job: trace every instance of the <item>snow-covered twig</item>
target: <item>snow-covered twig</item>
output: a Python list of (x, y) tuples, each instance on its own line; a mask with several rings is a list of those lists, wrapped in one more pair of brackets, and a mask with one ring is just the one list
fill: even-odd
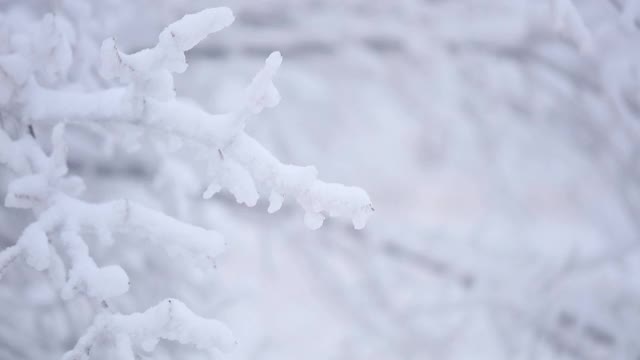
[(133, 345), (140, 346), (146, 351), (152, 351), (160, 339), (176, 341), (182, 344), (189, 344), (216, 355), (221, 351), (229, 351), (235, 344), (235, 340), (230, 330), (222, 323), (216, 320), (202, 318), (193, 313), (181, 302), (175, 299), (167, 299), (141, 313), (134, 313), (129, 315), (104, 313), (97, 316), (88, 331), (80, 338), (75, 347), (64, 355), (63, 360), (86, 360), (90, 358), (91, 350), (99, 340), (114, 342), (117, 359), (128, 360), (135, 359), (132, 349)]
[[(0, 129), (0, 161), (22, 176), (11, 182), (5, 201), (5, 206), (34, 209), (37, 219), (24, 230), (16, 245), (0, 253), (0, 269), (20, 252), (29, 264), (38, 270), (48, 269), (55, 254), (50, 253), (50, 236), (57, 234), (72, 264), (65, 294), (70, 294), (70, 290), (81, 285), (88, 295), (101, 299), (123, 294), (128, 288), (128, 279), (120, 267), (98, 268), (88, 254), (88, 248), (80, 234), (89, 230), (105, 243), (111, 243), (112, 233), (126, 234), (133, 238), (138, 237), (165, 248), (169, 254), (189, 257), (202, 266), (211, 265), (214, 257), (224, 251), (225, 243), (221, 235), (215, 232), (184, 223), (156, 211), (126, 200), (120, 200), (99, 204), (92, 204), (76, 199), (69, 195), (79, 192), (82, 185), (64, 176), (67, 172), (65, 155), (66, 149), (63, 142), (63, 125), (57, 125), (52, 135), (53, 150), (50, 156), (45, 155), (29, 135), (17, 141), (11, 141), (5, 132)], [(19, 167), (21, 163), (31, 164), (29, 168)]]

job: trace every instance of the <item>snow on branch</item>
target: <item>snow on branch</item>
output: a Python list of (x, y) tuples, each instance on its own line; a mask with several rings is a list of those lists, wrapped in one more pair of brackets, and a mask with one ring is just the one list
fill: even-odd
[[(163, 247), (170, 255), (190, 258), (197, 264), (204, 267), (211, 265), (214, 257), (221, 253), (226, 246), (222, 236), (215, 232), (181, 222), (164, 214), (127, 200), (120, 200), (99, 204), (91, 204), (74, 198), (69, 194), (76, 194), (82, 190), (81, 180), (71, 177), (64, 177), (67, 171), (63, 138), (64, 125), (58, 124), (52, 134), (53, 151), (48, 157), (29, 135), (13, 142), (4, 131), (0, 130), (0, 162), (6, 164), (20, 176), (11, 182), (5, 200), (5, 206), (10, 207), (34, 209), (37, 219), (24, 230), (16, 245), (0, 252), (0, 271), (21, 254), (29, 265), (40, 271), (49, 269), (55, 273), (64, 273), (64, 270), (49, 267), (61, 264), (54, 249), (50, 244), (52, 238), (59, 239), (59, 246), (65, 250), (71, 263), (68, 280), (63, 290), (63, 296), (68, 298), (78, 291), (99, 299), (120, 295), (128, 290), (128, 278), (122, 269), (116, 266), (98, 268), (91, 257), (82, 234), (92, 233), (104, 243), (111, 244), (113, 233), (124, 233)], [(23, 163), (30, 164), (26, 168), (17, 165)]]
[(350, 217), (356, 230), (364, 227), (368, 218), (373, 211), (370, 200), (365, 191), (357, 187), (350, 187), (339, 184), (326, 183), (317, 179), (317, 170), (311, 166), (303, 167), (283, 164), (254, 139), (248, 135), (242, 133), (227, 149), (229, 154), (244, 168), (250, 173), (252, 178), (269, 194), (269, 212), (272, 213), (278, 210), (282, 204), (283, 198), (289, 196), (295, 199), (305, 211), (305, 224), (312, 229), (317, 229), (322, 225), (326, 215)]
[(99, 204), (91, 204), (60, 194), (52, 198), (50, 207), (38, 216), (38, 220), (27, 227), (15, 245), (29, 265), (40, 271), (50, 268), (54, 254), (50, 253), (49, 242), (55, 233), (72, 264), (68, 282), (63, 292), (64, 297), (69, 297), (79, 289), (88, 295), (100, 299), (104, 299), (120, 295), (128, 290), (128, 279), (122, 269), (114, 267), (98, 268), (88, 254), (88, 247), (80, 234), (91, 233), (107, 245), (112, 243), (112, 234), (126, 234), (130, 238), (136, 238), (164, 248), (170, 256), (187, 257), (196, 264), (203, 267), (212, 266), (214, 258), (222, 252), (226, 246), (222, 236), (215, 232), (181, 222), (154, 210), (126, 200), (121, 200)]
[(140, 347), (146, 351), (152, 351), (160, 339), (164, 339), (192, 345), (199, 349), (207, 351), (214, 355), (229, 351), (236, 343), (231, 331), (222, 323), (216, 320), (203, 318), (193, 313), (180, 301), (173, 299), (167, 299), (141, 313), (135, 313), (127, 315), (106, 313), (98, 315), (86, 333), (80, 338), (75, 347), (64, 355), (63, 360), (88, 360), (94, 346), (100, 341), (109, 341), (115, 345), (116, 358), (123, 360), (132, 360), (136, 359), (132, 346)]
[(247, 110), (254, 114), (258, 114), (266, 107), (274, 107), (280, 102), (280, 95), (273, 83), (273, 78), (275, 75), (282, 62), (282, 55), (278, 52), (274, 52), (269, 55), (265, 62), (265, 65), (255, 76), (246, 90), (246, 98), (245, 105)]
[(187, 15), (165, 28), (159, 36), (158, 44), (153, 48), (145, 49), (130, 55), (122, 53), (117, 49), (114, 38), (107, 39), (103, 43), (101, 49), (101, 72), (106, 79), (119, 78), (126, 81), (139, 76), (147, 76), (155, 71), (165, 70), (177, 73), (183, 73), (187, 67), (184, 53), (192, 48), (211, 34), (217, 32), (230, 25), (235, 20), (229, 8), (210, 8), (194, 14)]
[(139, 94), (166, 100), (174, 97), (173, 80), (171, 73), (181, 73), (186, 70), (187, 65), (184, 53), (192, 48), (208, 36), (230, 25), (235, 20), (229, 8), (213, 8), (204, 10), (198, 13), (187, 15), (170, 25), (161, 32), (158, 43), (154, 48), (145, 49), (130, 55), (118, 50), (115, 39), (111, 38), (104, 41), (101, 48), (101, 74), (108, 79), (117, 78), (125, 82), (132, 82)]
[[(238, 202), (253, 207), (261, 196), (269, 196), (269, 212), (277, 211), (287, 197), (295, 199), (305, 211), (305, 223), (312, 229), (320, 228), (326, 216), (349, 216), (357, 229), (363, 228), (374, 209), (368, 196), (361, 188), (325, 183), (317, 179), (316, 168), (281, 164), (273, 155), (254, 139), (244, 132), (246, 122), (251, 116), (279, 103), (280, 95), (272, 81), (283, 59), (279, 52), (272, 53), (247, 87), (244, 100), (239, 109), (229, 113), (211, 114), (193, 102), (171, 96), (154, 96), (168, 89), (162, 85), (149, 86), (149, 81), (140, 86), (140, 79), (149, 79), (162, 72), (168, 77), (164, 85), (174, 83), (170, 73), (183, 71), (186, 67), (183, 51), (192, 47), (206, 35), (227, 25), (234, 17), (226, 11), (213, 9), (197, 14), (189, 15), (168, 27), (161, 33), (159, 43), (153, 48), (127, 55), (112, 47), (113, 43), (108, 41), (103, 44), (102, 58), (108, 73), (130, 83), (127, 87), (113, 88), (88, 94), (66, 90), (48, 89), (32, 81), (27, 88), (30, 94), (24, 108), (33, 121), (55, 123), (65, 119), (78, 122), (90, 120), (104, 124), (129, 124), (144, 129), (149, 134), (181, 139), (178, 143), (196, 144), (209, 160), (209, 185), (203, 195), (206, 199), (223, 189), (230, 191)], [(76, 107), (64, 106), (72, 99), (83, 99), (82, 104)], [(195, 36), (188, 35), (190, 29), (196, 29)], [(177, 55), (179, 62), (173, 62)]]

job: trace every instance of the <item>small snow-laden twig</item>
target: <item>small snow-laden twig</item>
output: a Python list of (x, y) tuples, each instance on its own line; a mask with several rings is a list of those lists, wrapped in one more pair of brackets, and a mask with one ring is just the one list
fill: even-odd
[(101, 55), (102, 61), (100, 71), (103, 76), (108, 79), (117, 78), (124, 82), (131, 83), (138, 94), (148, 96), (162, 100), (172, 99), (175, 95), (172, 73), (181, 73), (186, 70), (187, 65), (184, 53), (195, 46), (209, 35), (228, 26), (235, 20), (230, 9), (222, 7), (207, 9), (193, 14), (189, 14), (165, 28), (159, 36), (158, 42), (155, 47), (141, 50), (133, 54), (126, 54), (118, 50), (115, 39), (111, 38), (104, 41), (101, 48)]
[(309, 228), (316, 229), (322, 225), (326, 215), (331, 216), (342, 216), (351, 218), (355, 228), (360, 229), (364, 227), (368, 218), (374, 210), (366, 192), (359, 187), (351, 187), (333, 183), (327, 183), (317, 179), (317, 170), (312, 166), (303, 167), (283, 164), (268, 151), (258, 142), (247, 134), (241, 134), (227, 147), (227, 152), (245, 168), (249, 171), (254, 180), (264, 192), (269, 194), (269, 212), (276, 212), (282, 204), (284, 197), (293, 197), (305, 211), (305, 223)]
[(15, 257), (15, 252), (19, 251), (29, 265), (40, 271), (48, 269), (55, 254), (51, 253), (49, 245), (52, 234), (58, 234), (64, 248), (71, 262), (68, 281), (63, 293), (63, 297), (71, 297), (74, 291), (83, 290), (87, 295), (100, 299), (104, 299), (120, 295), (128, 290), (128, 278), (122, 269), (116, 266), (98, 268), (88, 254), (88, 247), (79, 234), (84, 233), (93, 233), (103, 242), (107, 244), (112, 242), (112, 234), (126, 233), (129, 238), (138, 238), (163, 247), (170, 256), (187, 257), (202, 268), (212, 267), (214, 258), (225, 250), (226, 244), (221, 235), (214, 231), (208, 230), (179, 221), (164, 214), (127, 200), (121, 200), (98, 204), (92, 204), (58, 193), (51, 200), (50, 206), (38, 216), (38, 220), (25, 229), (15, 246), (5, 250), (9, 253), (0, 252), (0, 260)]
[(181, 19), (169, 25), (160, 33), (157, 44), (154, 48), (144, 49), (133, 54), (126, 54), (119, 51), (115, 44), (115, 39), (111, 38), (104, 41), (101, 49), (102, 65), (102, 73), (107, 78), (119, 78), (126, 81), (139, 76), (147, 77), (157, 71), (165, 70), (176, 73), (180, 73), (186, 71), (187, 65), (184, 53), (192, 48), (211, 34), (219, 31), (228, 26), (234, 21), (234, 17), (230, 9), (222, 7), (206, 9), (196, 13), (186, 15)]
[(113, 343), (119, 360), (135, 360), (134, 346), (139, 347), (146, 351), (152, 351), (161, 339), (173, 341), (183, 344), (188, 344), (214, 355), (230, 351), (237, 342), (228, 327), (216, 320), (203, 318), (195, 314), (180, 301), (173, 299), (167, 299), (141, 313), (135, 313), (126, 315), (103, 313), (98, 315), (88, 330), (78, 341), (74, 348), (63, 356), (63, 360), (86, 360), (90, 359), (93, 347), (100, 341), (108, 341)]
[(4, 131), (0, 130), (0, 162), (14, 171), (19, 177), (10, 183), (5, 200), (6, 207), (33, 209), (37, 219), (24, 230), (16, 245), (0, 252), (0, 273), (21, 253), (27, 263), (38, 270), (44, 270), (57, 263), (57, 255), (51, 251), (50, 238), (52, 234), (57, 234), (71, 262), (69, 277), (62, 296), (70, 297), (75, 290), (81, 289), (90, 296), (101, 299), (116, 296), (128, 291), (128, 278), (121, 268), (113, 266), (98, 268), (89, 254), (88, 247), (80, 234), (87, 230), (96, 234), (101, 241), (108, 244), (112, 242), (112, 233), (124, 233), (146, 239), (165, 248), (170, 255), (189, 256), (200, 266), (211, 266), (214, 257), (224, 250), (225, 242), (219, 233), (187, 224), (149, 208), (124, 200), (120, 200), (99, 204), (92, 204), (76, 199), (72, 195), (81, 191), (81, 181), (67, 176), (66, 149), (64, 142), (64, 124), (57, 124), (51, 133), (52, 150), (50, 155), (45, 154), (33, 138), (27, 135), (13, 142)]

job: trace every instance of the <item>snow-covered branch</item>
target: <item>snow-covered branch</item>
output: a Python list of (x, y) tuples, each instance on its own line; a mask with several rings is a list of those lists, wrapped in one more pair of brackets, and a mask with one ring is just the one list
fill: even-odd
[[(115, 88), (88, 93), (65, 90), (47, 89), (34, 83), (29, 86), (30, 95), (25, 105), (27, 112), (34, 122), (56, 123), (65, 119), (72, 121), (94, 121), (105, 125), (123, 123), (133, 125), (147, 131), (155, 136), (177, 138), (183, 143), (197, 145), (209, 160), (209, 185), (203, 196), (207, 199), (223, 188), (229, 190), (239, 202), (253, 207), (261, 195), (270, 197), (270, 212), (277, 211), (285, 197), (295, 198), (305, 211), (305, 223), (313, 229), (320, 227), (326, 216), (343, 216), (351, 218), (356, 228), (362, 228), (373, 211), (370, 199), (362, 189), (334, 184), (327, 184), (317, 179), (317, 171), (312, 167), (301, 167), (282, 164), (257, 141), (244, 132), (245, 124), (251, 114), (258, 114), (266, 107), (272, 107), (278, 104), (280, 96), (272, 81), (283, 58), (278, 52), (273, 52), (247, 88), (245, 100), (237, 111), (221, 114), (210, 114), (192, 101), (171, 97), (167, 99), (149, 96), (147, 90), (141, 92), (133, 74), (144, 72), (136, 69), (161, 69), (170, 77), (169, 71), (178, 72), (185, 69), (166, 60), (175, 57), (163, 42), (165, 30), (158, 45), (151, 50), (128, 55), (117, 52), (114, 60), (106, 54), (103, 45), (103, 61), (111, 62), (109, 68), (123, 80), (133, 80), (134, 86)], [(63, 105), (74, 99), (83, 99), (82, 104), (76, 108)], [(181, 51), (194, 45), (194, 38), (185, 45), (171, 47)], [(185, 17), (176, 24), (184, 25)]]
[(198, 13), (187, 15), (164, 29), (160, 34), (158, 44), (153, 48), (145, 49), (133, 54), (128, 55), (118, 50), (115, 39), (111, 38), (104, 41), (101, 48), (101, 74), (108, 79), (117, 78), (124, 82), (133, 83), (136, 94), (167, 100), (175, 97), (172, 73), (181, 73), (186, 70), (187, 65), (184, 53), (195, 46), (210, 34), (217, 32), (228, 26), (233, 22), (234, 18), (229, 8), (213, 8), (204, 10)]
[[(168, 141), (173, 152), (184, 144), (206, 159), (207, 175), (204, 197), (209, 198), (222, 189), (231, 192), (239, 203), (254, 207), (261, 196), (269, 196), (269, 213), (276, 212), (287, 198), (295, 199), (305, 211), (305, 223), (312, 229), (320, 228), (326, 216), (350, 217), (356, 228), (361, 229), (374, 209), (364, 189), (319, 181), (315, 167), (283, 164), (257, 141), (245, 132), (246, 123), (253, 116), (280, 103), (280, 95), (274, 84), (274, 78), (282, 62), (281, 53), (273, 52), (248, 85), (240, 106), (230, 113), (212, 114), (190, 100), (176, 97), (173, 75), (187, 70), (186, 53), (208, 36), (230, 25), (235, 18), (228, 8), (214, 8), (187, 15), (165, 28), (160, 34), (156, 46), (130, 54), (121, 51), (115, 38), (109, 38), (80, 62), (100, 58), (99, 71), (82, 70), (83, 78), (76, 78), (73, 68), (78, 50), (88, 51), (87, 37), (61, 14), (50, 14), (31, 24), (0, 24), (0, 34), (11, 34), (9, 42), (0, 36), (0, 103), (3, 107), (3, 126), (0, 130), (0, 164), (10, 169), (11, 175), (4, 203), (5, 207), (31, 210), (34, 220), (24, 228), (16, 243), (0, 251), (0, 277), (15, 260), (21, 259), (38, 271), (47, 271), (54, 287), (65, 301), (79, 294), (107, 307), (105, 300), (125, 294), (130, 288), (129, 276), (118, 264), (100, 266), (92, 254), (98, 244), (109, 247), (116, 241), (143, 241), (162, 248), (171, 256), (181, 257), (202, 268), (211, 268), (215, 257), (225, 250), (226, 244), (221, 234), (174, 219), (161, 212), (125, 199), (91, 203), (80, 198), (85, 186), (83, 179), (68, 173), (65, 127), (79, 125), (139, 146), (138, 135), (157, 141)], [(135, 359), (139, 347), (150, 352), (160, 339), (172, 340), (217, 354), (230, 350), (235, 341), (227, 327), (217, 321), (200, 318), (178, 300), (166, 300), (142, 313), (123, 315), (110, 309), (96, 316), (92, 325), (64, 359), (89, 359), (97, 344), (107, 341), (120, 359)], [(129, 129), (126, 139), (120, 139), (121, 128)], [(7, 129), (4, 116), (17, 126)], [(104, 79), (85, 79), (98, 74)]]
[(167, 299), (141, 313), (134, 313), (129, 315), (104, 313), (97, 316), (89, 329), (79, 340), (73, 350), (66, 353), (62, 360), (89, 360), (93, 347), (100, 341), (111, 341), (114, 345), (116, 358), (124, 360), (134, 360), (135, 358), (132, 346), (137, 346), (147, 351), (152, 351), (160, 339), (164, 339), (192, 345), (213, 355), (217, 355), (222, 351), (229, 351), (235, 344), (235, 340), (229, 329), (222, 323), (215, 320), (203, 318), (193, 313), (181, 302), (175, 299)]
[[(50, 246), (52, 235), (56, 235), (72, 263), (67, 284), (63, 293), (70, 298), (73, 289), (83, 289), (87, 295), (101, 299), (120, 295), (128, 290), (128, 279), (123, 270), (114, 266), (99, 269), (89, 255), (88, 247), (80, 234), (91, 233), (108, 245), (112, 243), (112, 233), (125, 234), (130, 238), (140, 238), (163, 247), (171, 255), (189, 257), (197, 264), (204, 266), (211, 265), (214, 258), (225, 249), (225, 241), (218, 233), (181, 222), (154, 210), (126, 200), (120, 200), (99, 204), (92, 204), (74, 198), (69, 194), (76, 194), (83, 189), (80, 180), (63, 176), (67, 173), (65, 154), (66, 150), (63, 141), (63, 125), (57, 125), (52, 134), (53, 152), (48, 158), (29, 135), (17, 141), (11, 141), (4, 131), (0, 130), (0, 160), (21, 176), (10, 183), (4, 206), (34, 209), (37, 219), (24, 230), (16, 245), (0, 253), (0, 270), (20, 252), (28, 264), (41, 271), (47, 269), (53, 264), (61, 264)], [(31, 164), (31, 168), (21, 168), (19, 164)], [(56, 273), (65, 272), (53, 268)]]

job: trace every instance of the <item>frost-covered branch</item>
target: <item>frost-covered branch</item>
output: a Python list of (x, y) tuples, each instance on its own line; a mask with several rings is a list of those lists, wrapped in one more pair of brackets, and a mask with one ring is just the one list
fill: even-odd
[[(62, 195), (58, 195), (49, 208), (38, 216), (38, 220), (27, 227), (19, 239), (16, 247), (23, 255), (28, 264), (41, 271), (51, 267), (53, 254), (49, 251), (50, 234), (57, 234), (72, 263), (68, 287), (74, 288), (77, 282), (82, 283), (88, 295), (101, 299), (120, 295), (128, 290), (128, 279), (122, 270), (116, 270), (112, 267), (108, 267), (103, 271), (97, 268), (89, 256), (87, 246), (80, 233), (92, 233), (104, 243), (108, 245), (113, 242), (112, 233), (125, 234), (133, 238), (138, 238), (162, 247), (172, 256), (187, 257), (195, 263), (204, 267), (212, 265), (214, 258), (224, 250), (225, 242), (219, 233), (183, 223), (161, 213), (125, 200), (121, 200), (100, 204), (91, 204)], [(112, 284), (116, 290), (98, 294), (96, 286), (102, 289)], [(105, 281), (104, 275), (113, 278), (113, 282)], [(81, 274), (82, 279), (73, 274)]]
[(221, 351), (229, 351), (235, 344), (235, 340), (229, 329), (222, 323), (216, 320), (202, 318), (193, 313), (181, 302), (175, 299), (167, 299), (141, 313), (134, 313), (129, 315), (104, 313), (97, 316), (88, 331), (80, 338), (75, 347), (64, 355), (63, 360), (86, 360), (90, 358), (92, 348), (100, 341), (108, 341), (114, 343), (116, 359), (131, 360), (135, 359), (132, 346), (137, 346), (146, 351), (152, 351), (160, 339), (164, 339), (192, 345), (213, 355), (217, 355)]
[[(0, 159), (18, 173), (24, 175), (11, 182), (5, 201), (5, 206), (34, 209), (38, 219), (24, 230), (16, 245), (0, 253), (0, 268), (21, 253), (29, 265), (41, 271), (61, 262), (51, 260), (56, 258), (56, 254), (50, 251), (50, 237), (56, 233), (72, 264), (64, 293), (71, 294), (70, 290), (81, 286), (88, 295), (101, 299), (119, 295), (128, 290), (128, 279), (123, 270), (118, 267), (98, 268), (88, 254), (88, 247), (80, 234), (93, 232), (104, 244), (112, 244), (112, 233), (126, 234), (132, 237), (138, 237), (165, 248), (170, 255), (189, 257), (197, 264), (204, 266), (212, 264), (213, 258), (224, 250), (225, 242), (218, 233), (181, 222), (154, 210), (126, 200), (120, 200), (99, 204), (91, 204), (74, 198), (68, 194), (78, 193), (82, 187), (78, 180), (66, 178), (65, 149), (62, 142), (63, 126), (59, 124), (53, 131), (52, 141), (54, 149), (50, 157), (46, 156), (28, 135), (15, 143), (0, 129)], [(33, 169), (24, 169), (17, 166), (21, 163), (32, 164)], [(111, 283), (113, 290), (105, 290)], [(9, 161), (9, 159), (21, 159), (24, 161)], [(65, 193), (64, 188), (73, 190)], [(114, 281), (106, 281), (108, 277)]]
[[(270, 212), (277, 211), (285, 197), (295, 198), (305, 211), (305, 223), (313, 229), (320, 227), (326, 216), (343, 216), (351, 218), (356, 228), (363, 228), (373, 209), (367, 193), (358, 188), (325, 183), (317, 179), (317, 171), (312, 167), (300, 167), (282, 164), (260, 144), (244, 132), (245, 124), (251, 114), (258, 114), (266, 107), (272, 107), (278, 104), (280, 96), (273, 83), (273, 78), (282, 60), (280, 53), (272, 53), (247, 88), (244, 101), (238, 111), (222, 114), (211, 114), (192, 102), (180, 98), (147, 96), (148, 92), (139, 90), (134, 75), (143, 72), (142, 62), (152, 69), (178, 72), (185, 68), (165, 60), (174, 57), (162, 40), (166, 38), (166, 29), (158, 45), (151, 50), (129, 55), (116, 51), (116, 55), (109, 57), (103, 48), (103, 60), (106, 55), (113, 73), (122, 79), (134, 81), (134, 86), (109, 89), (87, 94), (73, 91), (47, 89), (32, 82), (29, 87), (30, 95), (26, 104), (26, 111), (34, 121), (56, 123), (64, 119), (72, 121), (95, 121), (106, 125), (118, 123), (130, 124), (168, 138), (178, 138), (178, 146), (183, 143), (196, 144), (209, 160), (209, 185), (203, 196), (207, 199), (223, 188), (229, 190), (239, 202), (253, 207), (261, 195), (270, 197)], [(62, 105), (73, 99), (83, 99), (82, 106), (70, 107)], [(170, 49), (178, 48), (183, 60), (182, 50), (188, 47), (176, 45)], [(177, 23), (183, 27), (186, 17)], [(194, 41), (188, 41), (186, 45), (193, 46)]]

